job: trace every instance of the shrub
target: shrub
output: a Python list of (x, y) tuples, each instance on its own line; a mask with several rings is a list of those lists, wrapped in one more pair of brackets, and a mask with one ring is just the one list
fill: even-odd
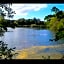
[(12, 48), (8, 48), (8, 45), (7, 47), (8, 44), (6, 44), (2, 41), (0, 41), (0, 59), (13, 59), (14, 55), (18, 54), (19, 53), (15, 53), (15, 51), (16, 47)]

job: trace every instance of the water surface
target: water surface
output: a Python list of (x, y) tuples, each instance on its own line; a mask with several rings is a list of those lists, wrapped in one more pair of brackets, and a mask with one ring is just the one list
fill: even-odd
[(34, 46), (39, 46), (46, 45), (44, 46), (55, 45), (56, 44), (54, 40), (53, 42), (48, 40), (54, 38), (54, 33), (52, 31), (44, 29), (45, 30), (42, 29), (40, 30), (28, 28), (19, 28), (11, 29), (13, 28), (8, 28), (8, 32), (5, 32), (3, 37), (2, 38), (8, 45), (10, 47), (17, 47), (15, 48), (20, 50), (21, 49), (28, 48)]

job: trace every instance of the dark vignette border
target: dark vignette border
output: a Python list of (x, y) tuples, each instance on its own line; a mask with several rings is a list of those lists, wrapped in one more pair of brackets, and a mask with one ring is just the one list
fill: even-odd
[(0, 3), (64, 3), (64, 0), (0, 0)]
[(15, 60), (0, 60), (0, 64), (64, 64), (64, 60), (44, 60), (40, 59), (42, 60), (38, 59), (39, 60), (32, 59), (28, 60), (30, 59), (26, 59), (22, 60), (24, 59), (20, 60), (19, 59), (17, 60), (13, 59)]
[[(64, 60), (44, 60), (38, 59), (39, 60), (34, 59), (36, 60), (30, 59), (26, 59), (28, 60), (24, 59), (21, 60), (17, 59), (18, 60), (15, 59), (13, 60), (0, 60), (0, 64), (32, 64), (30, 63), (35, 64), (50, 64), (48, 63), (53, 64), (64, 64)], [(37, 3), (35, 4), (42, 3), (48, 3), (46, 4), (53, 3), (51, 4), (58, 3), (64, 3), (64, 0), (0, 0), (0, 3), (19, 3), (17, 4), (22, 3)]]

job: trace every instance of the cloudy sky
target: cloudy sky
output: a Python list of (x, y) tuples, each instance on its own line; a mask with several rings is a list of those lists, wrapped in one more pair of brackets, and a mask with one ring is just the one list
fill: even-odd
[(54, 6), (55, 6), (61, 10), (64, 10), (64, 4), (24, 4), (20, 3), (22, 4), (12, 4), (11, 8), (17, 13), (15, 14), (13, 19), (18, 19), (22, 18), (29, 19), (30, 17), (30, 19), (35, 17), (41, 19), (39, 20), (44, 20), (44, 17), (49, 14), (53, 14), (53, 12), (51, 12), (51, 8)]

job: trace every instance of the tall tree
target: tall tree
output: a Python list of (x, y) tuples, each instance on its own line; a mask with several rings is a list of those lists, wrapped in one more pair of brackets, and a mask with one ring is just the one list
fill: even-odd
[(60, 11), (58, 8), (54, 7), (50, 10), (56, 13)]
[[(59, 8), (54, 7), (50, 10), (54, 12), (55, 12), (52, 16), (48, 15), (47, 17), (46, 15), (44, 19), (47, 20), (47, 24), (46, 22), (47, 26), (48, 28), (49, 26), (49, 29), (53, 30), (55, 33), (55, 39), (56, 41), (62, 38), (64, 38), (64, 11), (57, 9)], [(48, 20), (49, 19), (51, 20)]]
[[(15, 11), (13, 11), (10, 7), (11, 4), (10, 3), (8, 4), (0, 4), (0, 15), (4, 17), (6, 16), (10, 18), (14, 18), (13, 17), (15, 13)], [(3, 27), (7, 32), (7, 30), (6, 26), (3, 26)], [(3, 9), (4, 9), (4, 10), (3, 11)], [(7, 12), (7, 13), (6, 14), (6, 12)]]

